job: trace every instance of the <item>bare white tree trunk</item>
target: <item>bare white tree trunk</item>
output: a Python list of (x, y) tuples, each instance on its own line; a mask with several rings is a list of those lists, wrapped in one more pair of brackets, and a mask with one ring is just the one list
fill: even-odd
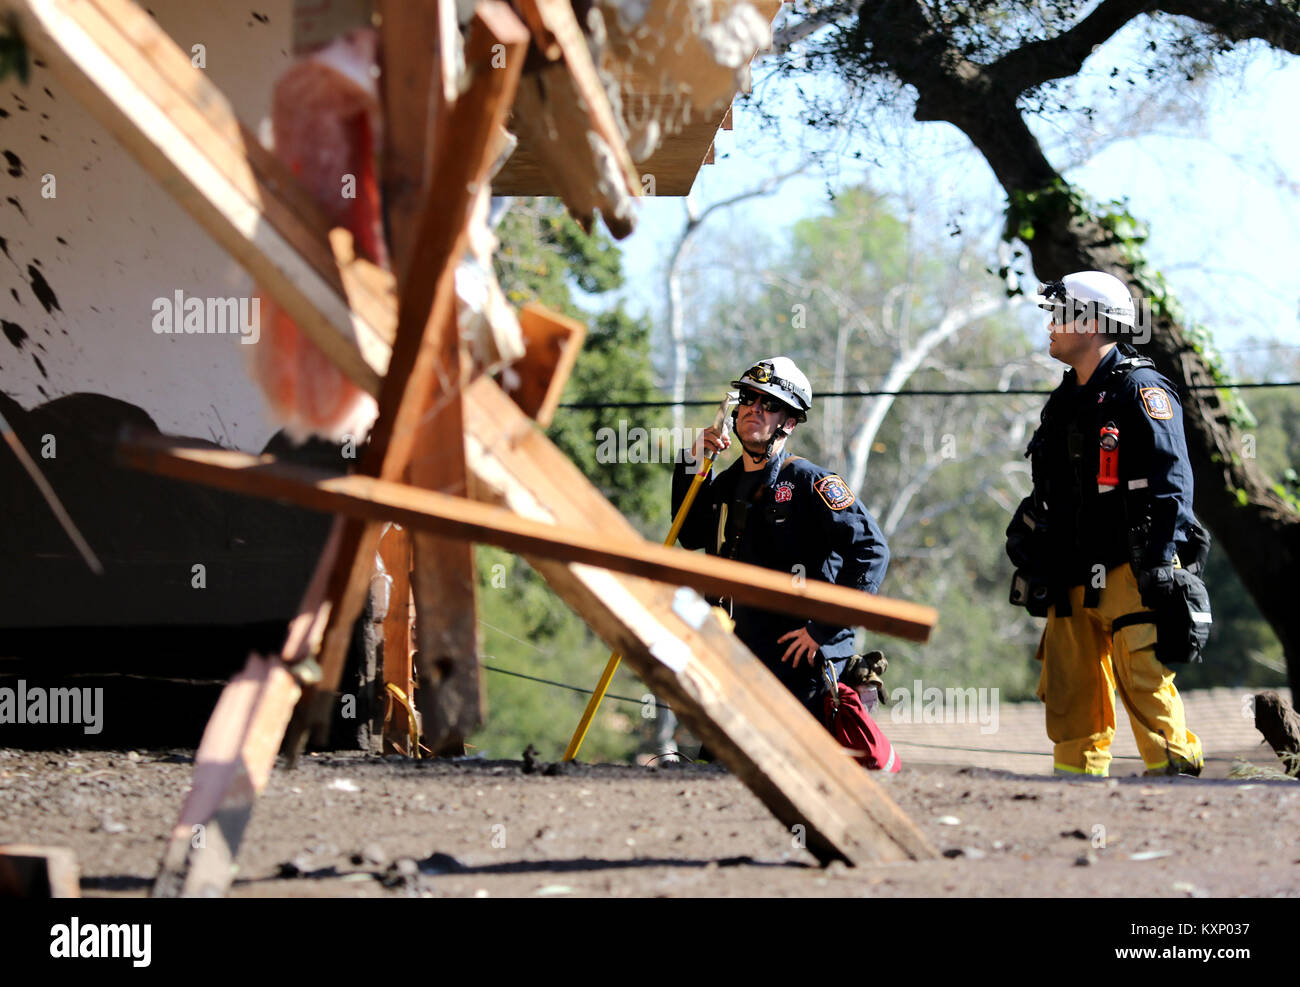
[(688, 242), (702, 220), (697, 215), (694, 198), (688, 194), (685, 200), (686, 223), (673, 249), (667, 271), (668, 322), (672, 353), (671, 397), (673, 402), (672, 419), (675, 434), (683, 435), (685, 389), (688, 367), (688, 357), (684, 323), (684, 307), (682, 303), (681, 266), (687, 254)]
[[(897, 392), (934, 349), (961, 329), (1010, 305), (1006, 298), (983, 296), (975, 299), (967, 306), (948, 312), (937, 326), (922, 334), (914, 345), (904, 350), (894, 362), (880, 389), (886, 392)], [(851, 490), (859, 491), (863, 485), (872, 445), (895, 399), (893, 393), (884, 393), (875, 398), (866, 419), (855, 433), (850, 448), (848, 484)]]
[(682, 265), (691, 239), (713, 213), (751, 199), (772, 194), (787, 180), (807, 169), (808, 163), (804, 162), (794, 169), (770, 177), (756, 187), (710, 204), (701, 211), (697, 211), (693, 195), (686, 198), (686, 222), (672, 250), (667, 271), (668, 321), (672, 351), (672, 373), (670, 387), (673, 403), (673, 426), (679, 435), (683, 434), (685, 389), (689, 363), (681, 285)]

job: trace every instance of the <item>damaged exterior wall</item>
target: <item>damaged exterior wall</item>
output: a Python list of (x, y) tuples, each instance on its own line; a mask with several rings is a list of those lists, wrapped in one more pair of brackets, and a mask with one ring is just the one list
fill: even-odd
[[(110, 449), (122, 425), (203, 439), (250, 452), (268, 451), (325, 467), (342, 469), (341, 448), (317, 441), (291, 450), (245, 366), (253, 346), (241, 342), (237, 301), (254, 297), (253, 281), (38, 63), (25, 86), (12, 76), (0, 85), (0, 408), (107, 569), (103, 578), (91, 574), (9, 449), (0, 449), (0, 500), (7, 522), (0, 529), (0, 682), (104, 686), (108, 713), (103, 733), (86, 739), (78, 728), (3, 728), (0, 746), (67, 744), (195, 744), (222, 681), (243, 664), (250, 649), (277, 651), (325, 540), (330, 521), (325, 515), (142, 475), (114, 465)], [(200, 60), (250, 130), (263, 129), (274, 78), (292, 61), (292, 3), (276, 0), (243, 9), (158, 0), (149, 9), (179, 46)], [(157, 333), (153, 327), (176, 315), (181, 331), (187, 299), (201, 300), (205, 330), (225, 311), (217, 299), (236, 299), (228, 333)], [(374, 712), (362, 704), (334, 740), (353, 743)], [(361, 647), (362, 620), (353, 653), (356, 662), (375, 649)]]
[[(6, 256), (0, 257), (0, 312), (5, 338), (0, 341), (0, 390), (28, 410), (50, 399), (79, 392), (109, 395), (142, 409), (164, 432), (203, 438), (248, 451), (260, 451), (277, 430), (262, 396), (244, 370), (249, 349), (236, 334), (157, 334), (155, 300), (198, 299), (212, 299), (253, 297), (253, 281), (126, 153), (42, 67), (34, 64), (28, 85), (7, 77), (0, 85), (0, 152), (8, 151), (0, 171), (0, 231)], [(268, 113), (272, 79), (291, 62), (291, 0), (269, 0), (231, 16), (231, 7), (160, 0), (148, 6), (179, 46), (204, 60), (208, 74), (228, 96), (240, 118), (255, 132)]]

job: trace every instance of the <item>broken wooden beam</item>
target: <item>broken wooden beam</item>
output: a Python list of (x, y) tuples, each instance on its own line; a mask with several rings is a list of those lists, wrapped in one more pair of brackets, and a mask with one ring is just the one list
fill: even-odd
[(558, 53), (559, 61), (541, 66), (521, 81), (511, 124), (522, 143), (527, 143), (536, 161), (581, 227), (590, 230), (596, 210), (616, 240), (630, 235), (636, 223), (634, 198), (642, 194), (642, 182), (604, 84), (570, 0), (520, 0), (520, 6), (538, 41), (539, 51)]
[(292, 711), (301, 689), (280, 659), (251, 654), (244, 669), (226, 686), (206, 727), (196, 755), (192, 786), (173, 831), (152, 893), (157, 897), (206, 897), (223, 895), (229, 886), (235, 855), (256, 799), (264, 789)]
[[(310, 509), (344, 514), (374, 521), (393, 520), (413, 530), (431, 531), (446, 537), (498, 545), (513, 552), (615, 570), (633, 576), (692, 587), (704, 593), (733, 597), (739, 602), (839, 625), (858, 626), (915, 641), (926, 641), (938, 616), (932, 608), (811, 579), (797, 587), (787, 574), (723, 558), (656, 545), (640, 537), (629, 525), (624, 536), (615, 540), (579, 527), (550, 525), (496, 507), (411, 486), (358, 475), (341, 475), (240, 452), (178, 443), (164, 436), (144, 436), (119, 442), (119, 458), (124, 464), (150, 472), (246, 494), (288, 501)], [(523, 416), (511, 402), (512, 411)]]

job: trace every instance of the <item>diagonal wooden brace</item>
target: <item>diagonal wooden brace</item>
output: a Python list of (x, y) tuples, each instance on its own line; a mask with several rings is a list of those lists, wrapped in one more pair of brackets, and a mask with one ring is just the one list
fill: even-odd
[[(118, 457), (127, 465), (158, 474), (371, 521), (393, 520), (413, 531), (429, 531), (451, 539), (487, 542), (520, 554), (610, 569), (621, 573), (686, 586), (755, 606), (834, 624), (853, 625), (915, 641), (926, 641), (937, 616), (934, 609), (812, 579), (797, 586), (788, 575), (745, 563), (650, 543), (628, 526), (615, 538), (586, 524), (563, 526), (522, 516), (505, 509), (404, 484), (356, 475), (341, 475), (261, 456), (177, 442), (165, 436), (129, 436), (119, 443)], [(489, 387), (476, 384), (470, 390), (490, 401), (496, 396)]]

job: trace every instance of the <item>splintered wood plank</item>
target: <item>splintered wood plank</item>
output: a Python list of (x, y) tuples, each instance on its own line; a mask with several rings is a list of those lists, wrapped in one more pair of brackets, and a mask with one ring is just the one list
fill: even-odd
[(338, 272), (319, 210), (304, 207), (295, 182), (236, 121), (229, 105), (149, 16), (129, 1), (14, 0), (12, 6), (28, 44), (45, 58), (56, 77), (195, 220), (244, 267), (336, 365), (365, 390), (375, 395), (386, 366), (390, 342), (364, 315), (388, 307), (367, 288)]
[(627, 191), (636, 196), (640, 191), (640, 179), (627, 148), (622, 132), (576, 16), (570, 0), (523, 0), (525, 8), (531, 8), (540, 24), (548, 47), (552, 44), (558, 48), (574, 88), (587, 113), (591, 128), (605, 143), (615, 158), (618, 171), (627, 184)]
[[(498, 0), (484, 0), (476, 7), (465, 52), (469, 88), (438, 119), (432, 151), (433, 165), (410, 254), (409, 275), (399, 290), (397, 328), (388, 370), (379, 397), (379, 414), (358, 472), (364, 475), (398, 481), (410, 467), (413, 481), (455, 493), (465, 486), (453, 465), (461, 430), (458, 411), (460, 382), (455, 317), (454, 267), (466, 247), (469, 208), (494, 159), (497, 135), (511, 104), (528, 42), (528, 31), (510, 9)], [(352, 625), (364, 606), (380, 530), (374, 523), (345, 522), (338, 558), (331, 573), (328, 596), (321, 609), (329, 612), (319, 651), (320, 681), (313, 689), (304, 718), (309, 723), (324, 722), (343, 671)], [(427, 548), (416, 540), (414, 584), (417, 603), (417, 645), (423, 672), (434, 671), (444, 645), (439, 637), (428, 650), (419, 638), (422, 609), (433, 604), (421, 578), (442, 552), (440, 545)], [(453, 583), (462, 601), (473, 599), (465, 593), (464, 573), (472, 571), (464, 543), (446, 551), (461, 553)], [(296, 723), (290, 747), (296, 750), (304, 738)], [(456, 624), (455, 641), (465, 641), (463, 624)], [(424, 622), (430, 633), (436, 633), (433, 616)], [(451, 608), (455, 602), (443, 599), (437, 604)], [(456, 614), (456, 622), (475, 619)], [(444, 436), (433, 435), (435, 422)]]
[(521, 80), (510, 125), (528, 151), (516, 150), (497, 177), (497, 194), (518, 194), (514, 163), (521, 155), (532, 158), (551, 186), (547, 191), (559, 195), (578, 223), (589, 231), (597, 211), (616, 240), (629, 235), (635, 226), (635, 197), (641, 195), (641, 181), (630, 154), (623, 131), (569, 0), (523, 0), (521, 7), (535, 29), (540, 51), (560, 51), (560, 60), (549, 63), (540, 57), (541, 66)]
[[(549, 523), (489, 505), (408, 485), (355, 475), (340, 475), (263, 456), (180, 443), (165, 436), (144, 436), (119, 442), (119, 458), (127, 465), (179, 479), (208, 484), (236, 492), (287, 501), (303, 507), (369, 519), (392, 519), (413, 530), (433, 531), (445, 537), (489, 543), (520, 553), (609, 568), (631, 575), (687, 586), (756, 606), (835, 624), (856, 625), (913, 640), (925, 641), (937, 616), (934, 609), (816, 580), (795, 587), (787, 574), (760, 567), (647, 542), (613, 507), (612, 515), (599, 509), (603, 499), (593, 488), (566, 490), (572, 475), (581, 475), (561, 453), (534, 442), (509, 443), (493, 436), (494, 448), (506, 444), (530, 449), (548, 472), (530, 484), (553, 502), (565, 497), (584, 507), (571, 510), (574, 523)], [(528, 422), (512, 401), (509, 414)], [(493, 425), (480, 420), (478, 436)], [(509, 402), (498, 388), (494, 394)], [(588, 513), (597, 521), (583, 520)]]
[[(318, 677), (318, 668), (310, 657), (312, 642), (319, 639), (325, 615), (320, 608), (330, 569), (319, 565), (305, 591), (298, 615), (291, 623), (279, 659), (251, 655), (244, 670), (227, 685), (207, 723), (196, 756), (191, 786), (169, 839), (153, 889), (154, 897), (213, 896), (225, 894), (232, 878), (235, 857), (257, 796), (263, 790), (279, 747), (303, 692), (299, 682)], [(321, 554), (324, 563), (337, 557), (344, 521), (336, 517)]]
[(158, 897), (204, 897), (224, 894), (230, 884), (234, 858), (255, 801), (265, 787), (289, 719), (300, 694), (300, 687), (280, 659), (251, 654), (245, 667), (226, 686), (209, 721), (196, 754), (192, 786), (171, 834), (153, 894)]
[(512, 370), (518, 381), (517, 387), (509, 392), (518, 405), (543, 428), (549, 427), (586, 336), (586, 325), (554, 312), (537, 303), (528, 303), (518, 314), (525, 345), (525, 356), (513, 365)]

